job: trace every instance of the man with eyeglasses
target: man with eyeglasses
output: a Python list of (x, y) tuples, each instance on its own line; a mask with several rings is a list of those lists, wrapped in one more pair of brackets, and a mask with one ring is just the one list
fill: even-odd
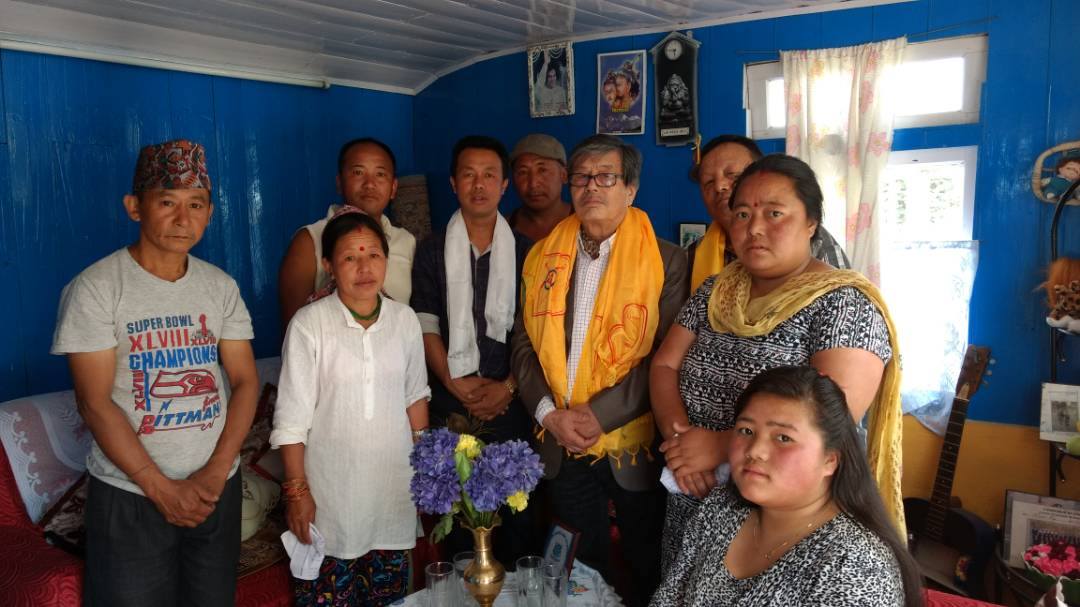
[[(702, 239), (695, 242), (688, 249), (688, 258), (691, 278), (690, 289), (695, 290), (710, 276), (719, 272), (725, 264), (735, 260), (735, 255), (728, 245), (726, 237), (731, 225), (730, 195), (735, 182), (747, 166), (763, 157), (761, 150), (753, 140), (745, 136), (726, 134), (713, 138), (702, 148), (700, 163), (691, 169), (689, 176), (692, 182), (698, 183), (706, 210), (713, 220)], [(850, 269), (850, 263), (842, 248), (826, 230), (821, 224), (811, 241), (811, 253), (814, 257), (839, 269)]]
[(658, 584), (660, 540), (665, 494), (659, 483), (660, 465), (656, 457), (657, 436), (650, 409), (648, 382), (649, 362), (681, 307), (687, 287), (687, 265), (682, 249), (657, 238), (647, 215), (632, 206), (638, 190), (643, 158), (637, 149), (614, 136), (596, 135), (583, 140), (571, 153), (569, 182), (574, 211), (531, 249), (522, 273), (522, 301), (512, 338), (512, 365), (524, 404), (542, 428), (537, 444), (549, 481), (554, 516), (582, 532), (576, 557), (602, 572), (610, 581), (608, 501), (615, 503), (624, 557), (630, 566), (634, 587), (629, 604), (645, 604)]

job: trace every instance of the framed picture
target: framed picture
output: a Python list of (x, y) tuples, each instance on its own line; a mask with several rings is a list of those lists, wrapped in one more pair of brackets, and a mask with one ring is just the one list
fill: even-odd
[(557, 521), (552, 526), (547, 538), (544, 551), (544, 561), (547, 563), (561, 565), (569, 575), (573, 566), (576, 550), (580, 537), (580, 532)]
[(1040, 438), (1047, 441), (1064, 442), (1075, 436), (1080, 435), (1080, 429), (1076, 426), (1080, 420), (1080, 386), (1062, 384), (1044, 383), (1042, 387), (1041, 413), (1040, 420)]
[(530, 98), (530, 115), (532, 118), (568, 115), (574, 114), (574, 79), (572, 46), (570, 41), (529, 47), (527, 51)]
[(1042, 496), (1008, 489), (1006, 496), (1002, 553), (1011, 567), (1024, 568), (1023, 553), (1029, 546), (1063, 539), (1074, 546), (1080, 547), (1080, 501)]
[(597, 56), (598, 68), (597, 133), (619, 135), (644, 135), (644, 124), (646, 101), (646, 52), (642, 50), (611, 53), (602, 53)]
[(708, 226), (704, 223), (679, 223), (679, 243), (683, 248), (687, 248), (703, 237)]
[(654, 110), (655, 132), (658, 145), (675, 146), (690, 144), (697, 140), (698, 132), (697, 83), (697, 61), (700, 42), (687, 35), (677, 32), (672, 32), (649, 51), (653, 54), (655, 85)]

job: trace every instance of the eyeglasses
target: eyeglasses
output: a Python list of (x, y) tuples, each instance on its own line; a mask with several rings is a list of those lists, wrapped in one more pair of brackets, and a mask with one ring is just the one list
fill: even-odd
[(581, 173), (573, 173), (569, 175), (569, 182), (571, 186), (580, 187), (587, 187), (591, 181), (595, 180), (598, 187), (611, 187), (615, 185), (618, 180), (623, 175), (616, 173), (599, 173), (595, 174)]

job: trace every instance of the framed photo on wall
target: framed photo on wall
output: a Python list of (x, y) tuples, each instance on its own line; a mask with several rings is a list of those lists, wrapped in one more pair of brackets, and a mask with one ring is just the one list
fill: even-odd
[(598, 68), (597, 133), (619, 135), (644, 135), (646, 99), (646, 52), (642, 50), (598, 54)]
[(530, 115), (532, 118), (568, 115), (574, 114), (574, 87), (573, 54), (571, 41), (529, 47), (527, 51), (530, 98)]
[(1080, 434), (1078, 426), (1080, 422), (1080, 386), (1049, 383), (1043, 383), (1042, 390), (1040, 425), (1040, 439), (1057, 442), (1066, 442), (1071, 438)]
[(560, 565), (566, 570), (568, 575), (571, 571), (573, 564), (577, 547), (581, 534), (576, 530), (556, 521), (552, 526), (546, 541), (543, 556), (545, 563)]
[(705, 234), (707, 227), (706, 223), (679, 223), (679, 243), (682, 248), (687, 248), (697, 241), (701, 239)]

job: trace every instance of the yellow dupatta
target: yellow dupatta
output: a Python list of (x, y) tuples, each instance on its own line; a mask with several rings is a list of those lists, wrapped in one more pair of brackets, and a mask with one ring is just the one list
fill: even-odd
[(851, 286), (863, 293), (882, 313), (888, 330), (892, 356), (885, 368), (878, 391), (868, 411), (870, 415), (867, 433), (867, 448), (869, 465), (886, 508), (903, 540), (907, 538), (901, 490), (902, 442), (902, 413), (900, 393), (900, 354), (895, 327), (880, 291), (860, 273), (849, 270), (834, 270), (819, 272), (806, 272), (790, 279), (772, 292), (750, 302), (751, 276), (741, 263), (735, 262), (727, 266), (716, 281), (709, 301), (708, 316), (713, 330), (743, 337), (753, 337), (767, 335), (783, 322), (821, 296), (838, 288)]
[[(593, 395), (618, 383), (651, 352), (659, 321), (659, 302), (664, 280), (663, 264), (655, 234), (647, 215), (632, 206), (617, 230), (614, 245), (595, 298), (591, 321), (583, 344), (572, 394), (568, 394), (568, 377), (565, 326), (566, 302), (578, 249), (580, 222), (576, 215), (571, 215), (557, 225), (553, 231), (530, 250), (523, 267), (522, 298), (524, 326), (539, 360), (558, 408), (587, 405)], [(618, 461), (623, 453), (630, 453), (632, 463), (638, 452), (649, 448), (654, 438), (655, 428), (651, 412), (647, 412), (619, 428), (604, 434), (585, 454), (598, 459), (606, 455)]]
[(695, 251), (691, 281), (691, 293), (695, 292), (707, 278), (720, 272), (724, 266), (724, 252), (726, 245), (726, 236), (723, 230), (716, 222), (711, 222), (704, 236), (698, 244)]

